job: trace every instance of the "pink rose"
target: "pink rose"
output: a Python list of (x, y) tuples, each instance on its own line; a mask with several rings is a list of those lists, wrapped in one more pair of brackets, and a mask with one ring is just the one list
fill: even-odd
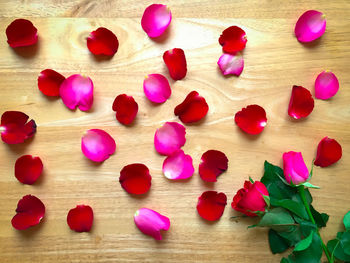
[(285, 153), (283, 155), (283, 165), (284, 175), (287, 182), (290, 183), (292, 182), (295, 186), (296, 185), (306, 182), (309, 177), (309, 172), (304, 162), (301, 152), (297, 152), (292, 151)]

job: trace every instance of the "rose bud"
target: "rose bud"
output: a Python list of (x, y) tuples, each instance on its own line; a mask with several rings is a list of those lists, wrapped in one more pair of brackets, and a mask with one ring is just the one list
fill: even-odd
[(297, 152), (292, 151), (285, 153), (283, 155), (283, 169), (285, 178), (288, 183), (293, 183), (294, 185), (298, 185), (302, 183), (306, 182), (309, 177), (309, 172), (303, 159), (301, 152)]

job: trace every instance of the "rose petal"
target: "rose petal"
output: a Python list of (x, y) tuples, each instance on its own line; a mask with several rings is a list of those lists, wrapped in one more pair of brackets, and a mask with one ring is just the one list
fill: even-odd
[(196, 122), (200, 120), (205, 117), (209, 109), (208, 105), (206, 102), (206, 100), (195, 91), (191, 91), (193, 92), (190, 92), (182, 103), (176, 106), (174, 110), (174, 114), (179, 117), (180, 120), (184, 123), (191, 123)]
[(339, 88), (339, 82), (335, 74), (329, 71), (324, 71), (318, 75), (315, 82), (315, 96), (316, 98), (325, 100), (328, 99), (332, 97), (338, 92)]
[(6, 143), (10, 144), (14, 144), (23, 143), (26, 139), (31, 138), (35, 134), (36, 130), (36, 124), (34, 120), (26, 121), (30, 118), (22, 112), (16, 111), (7, 111), (2, 114), (1, 120), (0, 131), (2, 140)]
[(43, 164), (40, 158), (38, 157), (34, 157), (31, 155), (23, 155), (23, 156), (17, 159), (15, 165), (15, 176), (21, 183), (30, 185), (37, 181), (41, 174), (43, 169)]
[(65, 79), (65, 77), (59, 73), (53, 70), (49, 69), (44, 69), (46, 70), (41, 71), (38, 77), (38, 87), (41, 92), (45, 95), (50, 96), (60, 96), (59, 90), (61, 85)]
[(45, 214), (45, 207), (41, 200), (36, 197), (32, 195), (27, 195), (22, 197), (22, 199), (18, 201), (16, 212), (17, 214), (13, 217), (11, 222), (13, 227), (18, 230), (23, 230), (36, 225), (40, 223)]
[(115, 152), (116, 148), (116, 144), (114, 140), (108, 133), (103, 130), (97, 129), (91, 129), (86, 131), (81, 141), (81, 148), (84, 155), (91, 160), (95, 162), (102, 162), (107, 159)]
[(223, 152), (215, 150), (209, 150), (202, 155), (200, 164), (199, 165), (199, 173), (202, 180), (209, 182), (216, 182), (218, 176), (227, 170), (228, 166), (228, 160), (226, 156)]
[(128, 96), (125, 94), (121, 94), (116, 97), (113, 103), (112, 107), (113, 111), (116, 111), (116, 118), (121, 124), (128, 125), (132, 123), (136, 116), (138, 111), (138, 105), (132, 96)]
[(202, 195), (198, 198), (197, 209), (198, 214), (204, 219), (210, 221), (214, 221), (220, 219), (224, 211), (225, 207), (227, 203), (227, 198), (225, 194), (223, 193), (219, 193), (215, 191), (207, 191), (202, 193)]
[(246, 45), (247, 39), (245, 31), (243, 30), (239, 27), (235, 26), (231, 26), (231, 27), (226, 28), (222, 33), (219, 39), (219, 42), (222, 47), (223, 45), (223, 52), (233, 54), (244, 49)]
[(172, 17), (171, 13), (169, 9), (166, 5), (158, 4), (152, 4), (146, 8), (143, 14), (141, 22), (141, 25), (143, 29), (147, 34), (149, 37), (153, 38), (158, 37), (163, 34), (169, 25), (171, 21)]
[(160, 231), (163, 230), (167, 231), (170, 227), (170, 221), (168, 217), (164, 216), (153, 210), (146, 208), (141, 208), (135, 212), (134, 219), (134, 221), (139, 230), (143, 233), (151, 236), (156, 240), (162, 240), (162, 237)]
[(82, 111), (87, 111), (91, 108), (93, 101), (93, 83), (91, 79), (78, 74), (75, 74), (65, 79), (61, 85), (60, 90), (60, 95), (64, 104), (70, 109), (74, 109), (77, 107)]
[(186, 136), (186, 130), (184, 126), (176, 122), (166, 122), (163, 126), (157, 129), (155, 133), (154, 140), (154, 145), (156, 150), (159, 154), (166, 155), (170, 155), (181, 148), (184, 145), (186, 141), (185, 134)]
[(101, 27), (96, 30), (91, 32), (89, 36), (87, 38), (87, 46), (90, 52), (94, 54), (95, 55), (101, 55), (112, 56), (117, 52), (119, 45), (118, 39), (114, 33), (108, 29), (103, 27)]
[(137, 195), (146, 193), (150, 189), (152, 177), (150, 175), (148, 167), (143, 164), (139, 163), (135, 163), (126, 166), (121, 170), (120, 174), (119, 181), (124, 190), (131, 194), (137, 194)]
[(235, 114), (235, 121), (238, 126), (245, 132), (249, 134), (258, 134), (262, 132), (267, 123), (266, 113), (265, 111), (261, 106), (257, 105), (248, 105), (248, 106)]
[(77, 206), (69, 211), (67, 217), (67, 223), (71, 230), (78, 232), (89, 232), (91, 229), (93, 222), (94, 214), (93, 216), (93, 211), (91, 207), (87, 205), (77, 205)]
[(172, 180), (177, 180), (186, 179), (192, 176), (194, 172), (194, 169), (191, 156), (189, 155), (184, 154), (184, 152), (180, 149), (169, 156), (164, 160), (163, 164), (163, 168), (162, 168), (164, 176)]
[(317, 149), (317, 154), (314, 163), (316, 166), (325, 167), (329, 166), (335, 163), (342, 158), (342, 148), (340, 144), (334, 139), (333, 139), (326, 137), (319, 142)]
[(180, 80), (184, 78), (186, 76), (187, 70), (187, 64), (184, 51), (179, 48), (175, 48), (164, 52), (163, 57), (163, 59), (168, 69), (170, 75), (172, 79), (176, 80)]
[(314, 107), (314, 100), (309, 90), (301, 86), (297, 86), (293, 85), (292, 91), (288, 109), (288, 115), (296, 119), (304, 118), (308, 116), (312, 111)]
[(320, 37), (324, 34), (326, 27), (326, 22), (325, 15), (322, 13), (315, 10), (308, 10), (300, 16), (295, 26), (295, 35), (299, 42), (309, 42), (314, 40)]
[(6, 29), (7, 41), (10, 46), (14, 48), (19, 47), (32, 45), (36, 43), (38, 39), (37, 29), (34, 26), (31, 21), (24, 19), (15, 19)]
[(144, 79), (143, 86), (144, 92), (147, 98), (151, 101), (155, 103), (162, 103), (166, 101), (170, 96), (171, 95), (171, 91), (170, 86), (168, 81), (163, 75), (159, 74), (150, 74)]
[(229, 54), (225, 53), (226, 54), (221, 55), (217, 63), (223, 75), (234, 75), (239, 76), (243, 70), (244, 66), (244, 62), (242, 54), (238, 53), (234, 55)]
[(283, 153), (283, 170), (286, 181), (290, 184), (291, 182), (295, 185), (297, 185), (306, 182), (309, 178), (310, 175), (307, 167), (303, 159), (301, 152), (298, 152), (291, 151)]

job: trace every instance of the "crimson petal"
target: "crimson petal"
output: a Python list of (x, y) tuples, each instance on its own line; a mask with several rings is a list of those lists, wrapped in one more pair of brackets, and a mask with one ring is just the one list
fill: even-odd
[(120, 174), (119, 181), (124, 190), (131, 194), (138, 194), (136, 195), (147, 193), (151, 186), (151, 182), (152, 178), (149, 172), (149, 169), (143, 164), (139, 163), (135, 163), (126, 166), (121, 170)]
[(309, 90), (301, 86), (298, 86), (294, 85), (292, 89), (292, 92), (289, 104), (288, 113), (288, 115), (296, 119), (298, 119), (306, 117), (311, 113), (314, 107), (314, 100)]
[(223, 52), (233, 54), (244, 49), (246, 45), (247, 39), (245, 31), (243, 30), (239, 27), (235, 26), (231, 26), (224, 30), (221, 35), (219, 39), (219, 42), (222, 47), (223, 45)]
[(46, 69), (42, 71), (41, 71), (38, 77), (38, 87), (41, 92), (45, 95), (50, 96), (60, 96), (59, 90), (61, 85), (65, 79), (65, 77), (59, 73), (51, 69)]
[(26, 184), (30, 184), (28, 185), (35, 183), (40, 176), (42, 172), (43, 168), (43, 164), (40, 158), (38, 157), (34, 157), (31, 155), (24, 155), (16, 160), (15, 167), (15, 176), (21, 183)]
[(219, 193), (215, 191), (207, 191), (202, 193), (202, 195), (198, 198), (197, 209), (199, 215), (204, 219), (210, 221), (214, 221), (220, 219), (224, 211), (225, 207), (227, 203), (227, 198), (225, 194), (223, 193)]
[(164, 52), (163, 57), (163, 59), (168, 69), (170, 75), (172, 79), (176, 80), (180, 80), (184, 78), (186, 76), (187, 70), (187, 64), (184, 51), (179, 48), (175, 48)]
[(204, 117), (205, 117), (209, 109), (208, 105), (206, 102), (206, 100), (195, 91), (191, 91), (193, 92), (190, 92), (182, 103), (176, 106), (174, 110), (174, 115), (179, 116), (180, 120), (184, 123), (191, 123), (196, 122), (200, 120)]
[(116, 111), (116, 118), (121, 124), (128, 125), (132, 123), (136, 116), (138, 111), (138, 105), (132, 96), (128, 96), (125, 94), (119, 94), (115, 99), (112, 107), (113, 111)]
[(235, 114), (235, 121), (239, 128), (240, 128), (245, 132), (249, 134), (253, 134), (253, 135), (261, 133), (264, 129), (267, 123), (266, 112), (261, 106), (253, 104), (255, 105), (248, 105), (248, 106)]
[(317, 150), (317, 155), (315, 160), (314, 163), (316, 166), (325, 167), (329, 166), (337, 162), (342, 156), (342, 148), (340, 144), (334, 139), (333, 139), (326, 137), (319, 142)]
[(77, 232), (89, 232), (91, 229), (93, 222), (93, 211), (91, 207), (87, 205), (77, 205), (76, 208), (71, 209), (68, 213), (67, 218), (67, 223), (70, 228), (71, 229)]
[(91, 32), (89, 36), (87, 38), (87, 46), (90, 52), (94, 54), (95, 55), (101, 55), (112, 56), (117, 52), (119, 45), (118, 39), (114, 33), (108, 29), (103, 27), (101, 27), (96, 30)]
[(215, 150), (209, 150), (202, 155), (200, 164), (199, 165), (199, 173), (202, 180), (209, 182), (215, 182), (217, 181), (217, 177), (225, 171), (227, 170), (228, 166), (228, 160), (226, 156), (223, 152)]
[(37, 29), (34, 26), (31, 21), (24, 19), (15, 19), (6, 29), (7, 41), (10, 46), (14, 48), (19, 47), (32, 45), (36, 43), (38, 39)]

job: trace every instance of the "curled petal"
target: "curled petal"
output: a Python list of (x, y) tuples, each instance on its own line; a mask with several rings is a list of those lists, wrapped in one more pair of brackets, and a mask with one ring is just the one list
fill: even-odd
[(77, 206), (69, 211), (67, 217), (67, 223), (71, 230), (78, 232), (89, 232), (91, 229), (93, 222), (94, 214), (93, 216), (93, 211), (91, 207), (87, 205), (77, 205)]
[(124, 190), (131, 194), (138, 194), (136, 195), (147, 193), (151, 186), (151, 182), (152, 178), (149, 172), (149, 169), (143, 164), (139, 163), (135, 163), (126, 166), (121, 170), (120, 174), (119, 181)]
[(244, 60), (242, 54), (238, 53), (234, 55), (229, 54), (225, 53), (226, 54), (221, 55), (217, 63), (223, 75), (232, 75), (239, 76), (243, 70), (244, 66)]
[(265, 111), (261, 106), (257, 105), (250, 105), (248, 106), (235, 114), (235, 121), (239, 128), (240, 128), (245, 132), (249, 134), (258, 134), (262, 132), (267, 123), (266, 113)]
[(96, 30), (91, 32), (89, 36), (87, 38), (87, 46), (90, 52), (94, 54), (95, 55), (101, 55), (112, 56), (117, 52), (119, 45), (118, 39), (114, 33), (108, 29), (103, 27), (101, 27)]
[(27, 195), (22, 197), (22, 199), (18, 202), (16, 211), (16, 215), (13, 217), (11, 222), (13, 227), (18, 230), (23, 230), (36, 225), (40, 223), (45, 214), (45, 207), (41, 200), (38, 198), (32, 195)]
[(288, 115), (296, 119), (298, 119), (306, 117), (311, 113), (314, 107), (314, 100), (309, 90), (301, 86), (297, 86), (293, 85), (292, 91), (288, 109)]
[(26, 139), (31, 138), (35, 134), (36, 130), (36, 124), (34, 120), (26, 121), (30, 118), (22, 112), (16, 111), (6, 111), (1, 118), (0, 131), (2, 140), (6, 143), (10, 144), (14, 144), (23, 143)]
[(204, 117), (205, 117), (209, 109), (209, 107), (204, 98), (204, 97), (200, 96), (197, 91), (194, 91), (190, 92), (182, 103), (176, 106), (174, 110), (174, 115), (179, 116), (180, 120), (184, 123), (191, 123), (196, 122), (200, 120)]
[(340, 144), (334, 139), (333, 139), (326, 137), (320, 141), (318, 145), (316, 158), (314, 162), (315, 166), (325, 167), (329, 166), (335, 163), (342, 158), (342, 148)]
[(46, 69), (42, 71), (41, 71), (38, 78), (38, 87), (39, 89), (44, 95), (49, 96), (60, 96), (59, 90), (61, 85), (65, 79), (65, 77), (59, 73), (51, 69)]
[(171, 93), (171, 89), (168, 81), (163, 75), (159, 74), (150, 74), (144, 79), (143, 86), (144, 92), (147, 98), (151, 101), (155, 103), (162, 103), (164, 102), (170, 97)]
[(24, 155), (16, 160), (15, 167), (15, 176), (21, 183), (26, 184), (32, 184), (37, 181), (41, 174), (43, 169), (43, 164), (40, 158), (38, 157), (34, 157), (31, 155)]
[(154, 140), (154, 145), (157, 152), (163, 155), (170, 155), (181, 148), (185, 143), (186, 141), (185, 134), (186, 136), (186, 130), (184, 126), (176, 122), (166, 122), (163, 126), (157, 129), (155, 133)]
[(295, 26), (295, 35), (299, 42), (310, 42), (320, 37), (324, 34), (326, 27), (326, 22), (325, 15), (322, 13), (315, 10), (308, 10), (300, 16)]
[(187, 70), (187, 64), (184, 51), (179, 48), (175, 48), (164, 52), (163, 57), (163, 59), (168, 69), (170, 75), (172, 79), (176, 80), (180, 80), (184, 78), (186, 76)]
[(24, 19), (15, 19), (6, 29), (7, 41), (10, 46), (14, 48), (19, 47), (32, 45), (36, 43), (38, 39), (37, 29), (34, 26), (31, 21)]
[(199, 165), (199, 173), (202, 180), (209, 182), (216, 182), (218, 176), (227, 170), (228, 166), (228, 160), (226, 156), (223, 152), (215, 150), (209, 150), (202, 155), (200, 164)]
[(219, 43), (223, 48), (223, 52), (233, 54), (244, 49), (246, 45), (247, 39), (245, 31), (243, 30), (239, 27), (235, 26), (231, 26), (231, 27), (226, 28), (222, 33), (219, 39)]
[(74, 109), (77, 107), (82, 111), (87, 111), (91, 108), (93, 101), (93, 83), (91, 79), (78, 74), (75, 74), (65, 79), (61, 85), (60, 90), (60, 95), (64, 104), (70, 109)]
[(163, 169), (163, 173), (168, 179), (175, 180), (186, 179), (192, 176), (194, 172), (194, 169), (191, 156), (189, 155), (184, 154), (184, 153), (181, 149), (168, 156), (165, 160), (164, 159), (162, 171)]
[(227, 203), (227, 198), (225, 194), (223, 193), (219, 193), (215, 191), (207, 191), (202, 193), (202, 195), (198, 198), (197, 209), (199, 215), (203, 218), (209, 221), (214, 221), (220, 219), (224, 211), (225, 207)]
[(141, 22), (141, 25), (143, 29), (147, 34), (149, 37), (153, 38), (158, 37), (163, 34), (169, 25), (171, 21), (172, 17), (171, 13), (169, 9), (166, 5), (158, 4), (152, 4), (146, 8), (143, 14)]
[(116, 97), (113, 103), (112, 107), (113, 111), (116, 111), (116, 118), (121, 124), (128, 125), (132, 123), (136, 116), (138, 111), (138, 105), (132, 96), (128, 96), (125, 94), (121, 94)]
[(315, 96), (316, 98), (325, 100), (328, 99), (332, 97), (338, 92), (339, 88), (339, 82), (335, 74), (329, 71), (324, 71), (318, 75), (315, 82)]
[(115, 152), (116, 148), (116, 144), (114, 140), (108, 133), (103, 130), (97, 129), (91, 129), (86, 131), (81, 141), (81, 148), (84, 155), (91, 160), (95, 162), (102, 162), (107, 159)]
[(285, 178), (288, 183), (292, 183), (296, 185), (303, 183), (308, 180), (308, 179), (310, 175), (307, 167), (303, 159), (301, 152), (297, 152), (291, 151), (283, 154), (283, 169)]

